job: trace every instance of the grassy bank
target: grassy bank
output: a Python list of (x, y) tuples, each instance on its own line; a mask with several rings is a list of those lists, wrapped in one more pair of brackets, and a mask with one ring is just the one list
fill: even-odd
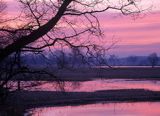
[[(56, 77), (39, 76), (23, 78), (19, 77), (18, 80), (27, 81), (53, 81), (57, 80), (68, 81), (87, 81), (101, 78), (102, 79), (141, 79), (156, 80), (160, 80), (160, 67), (151, 68), (149, 67), (119, 67), (115, 68), (86, 68), (68, 69), (63, 69), (55, 71), (55, 72), (50, 69), (50, 72), (54, 72), (53, 74), (57, 77), (55, 78)], [(16, 78), (12, 80), (17, 80)]]
[(77, 105), (84, 104), (95, 103), (104, 101), (109, 102), (131, 102), (150, 101), (160, 101), (160, 92), (156, 92), (140, 89), (123, 89), (121, 90), (110, 90), (91, 92), (63, 92), (45, 91), (23, 91), (11, 93), (10, 97), (8, 99), (8, 104), (12, 104), (13, 106), (20, 107), (22, 106), (26, 108), (30, 108), (46, 106), (52, 106)]

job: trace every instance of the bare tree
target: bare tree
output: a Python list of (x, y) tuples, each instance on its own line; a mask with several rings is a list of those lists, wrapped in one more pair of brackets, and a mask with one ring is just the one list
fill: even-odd
[[(3, 45), (0, 54), (0, 62), (2, 62), (5, 58), (19, 50), (26, 51), (31, 51), (44, 50), (44, 48), (54, 46), (61, 44), (70, 48), (77, 47), (81, 49), (86, 49), (87, 53), (89, 53), (89, 50), (93, 49), (97, 50), (101, 49), (95, 43), (91, 43), (92, 38), (98, 37), (102, 36), (102, 32), (100, 29), (100, 25), (98, 20), (96, 16), (96, 12), (97, 13), (103, 12), (110, 9), (119, 10), (125, 15), (135, 12), (139, 12), (139, 9), (136, 7), (135, 2), (122, 0), (124, 1), (122, 3), (114, 4), (104, 0), (87, 1), (75, 0), (65, 0), (60, 3), (54, 0), (19, 0), (20, 4), (23, 9), (23, 15), (13, 22), (17, 23), (22, 21), (21, 25), (13, 28), (9, 26), (10, 27), (1, 26), (0, 30), (1, 36), (3, 35), (9, 42)], [(87, 34), (88, 38), (81, 36)]]
[[(5, 19), (1, 20), (0, 27), (0, 63), (3, 64), (0, 68), (1, 72), (0, 79), (5, 79), (5, 81), (1, 82), (0, 85), (2, 87), (13, 77), (19, 75), (23, 75), (27, 73), (32, 74), (47, 74), (53, 76), (45, 71), (33, 71), (25, 65), (23, 63), (21, 58), (25, 54), (29, 53), (29, 52), (42, 54), (42, 55), (46, 52), (51, 52), (55, 49), (72, 49), (77, 50), (78, 53), (84, 53), (80, 56), (86, 56), (96, 58), (99, 53), (104, 54), (107, 49), (94, 40), (97, 38), (103, 38), (103, 34), (100, 28), (100, 23), (96, 15), (99, 13), (104, 12), (110, 9), (120, 11), (123, 15), (128, 15), (132, 13), (139, 13), (140, 11), (136, 3), (132, 0), (120, 0), (112, 2), (108, 0), (96, 0), (92, 1), (86, 0), (19, 0), (17, 1), (20, 5), (21, 11), (19, 16), (14, 18), (5, 20)], [(1, 0), (0, 3), (0, 12), (7, 8)], [(10, 65), (9, 65), (5, 62), (10, 62)], [(17, 25), (11, 25), (13, 24), (19, 24)]]
[(56, 61), (55, 61), (58, 68), (59, 69), (63, 69), (68, 67), (69, 61), (67, 55), (64, 51), (55, 51), (56, 57)]
[(0, 0), (0, 13), (1, 13), (5, 10), (7, 6), (3, 0)]
[(149, 61), (152, 67), (152, 68), (156, 66), (158, 63), (159, 59), (157, 55), (157, 53), (153, 53), (149, 55), (148, 58)]

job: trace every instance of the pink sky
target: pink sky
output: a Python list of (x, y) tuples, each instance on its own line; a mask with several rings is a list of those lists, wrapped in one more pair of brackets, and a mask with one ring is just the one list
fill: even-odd
[(124, 56), (131, 55), (147, 55), (153, 52), (157, 52), (160, 56), (160, 11), (154, 11), (150, 13), (146, 13), (143, 17), (139, 17), (134, 20), (131, 16), (120, 16), (116, 14), (111, 13), (113, 14), (104, 15), (102, 16), (103, 18), (100, 17), (101, 24), (103, 29), (105, 33), (105, 38), (110, 38), (114, 37), (116, 42), (117, 41), (118, 41), (117, 46), (116, 44), (115, 49), (111, 50), (110, 54), (114, 53), (118, 55), (126, 55)]
[[(120, 15), (116, 12), (110, 11), (100, 14), (99, 17), (102, 29), (104, 31), (105, 35), (104, 39), (105, 39), (109, 42), (105, 44), (107, 45), (106, 46), (111, 43), (110, 42), (114, 41), (118, 41), (118, 42), (114, 48), (110, 52), (110, 54), (115, 54), (120, 56), (135, 55), (147, 55), (153, 52), (157, 52), (160, 56), (160, 10), (159, 5), (160, 7), (160, 1), (158, 0), (149, 1), (147, 0), (142, 0), (141, 4), (140, 2), (141, 7), (145, 9), (150, 7), (151, 6), (153, 7), (143, 15), (145, 13), (142, 13), (139, 17), (134, 20), (131, 16), (124, 16)], [(14, 0), (6, 0), (9, 5), (8, 10), (9, 8), (8, 12), (12, 12), (12, 14), (16, 14), (18, 6), (14, 3)]]

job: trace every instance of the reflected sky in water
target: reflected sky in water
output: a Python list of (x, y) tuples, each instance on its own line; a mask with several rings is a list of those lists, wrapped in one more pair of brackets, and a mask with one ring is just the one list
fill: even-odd
[(115, 103), (97, 104), (88, 105), (74, 106), (57, 107), (39, 108), (32, 110), (33, 114), (31, 115), (36, 116), (160, 116), (160, 103), (156, 102), (151, 102), (153, 103), (147, 102), (143, 102), (139, 103)]
[[(55, 107), (45, 107), (33, 109), (30, 110), (31, 113), (33, 113), (33, 116), (160, 116), (160, 102), (144, 102), (138, 103), (111, 103), (99, 104), (85, 105), (75, 106)], [(65, 82), (64, 87), (66, 91), (81, 92), (91, 92), (99, 90), (105, 90), (124, 89), (146, 89), (156, 91), (160, 91), (160, 81), (153, 80), (149, 80), (137, 81), (133, 80), (115, 79), (111, 79), (107, 80), (97, 80), (81, 82)], [(34, 88), (29, 90), (35, 91), (34, 90), (54, 91), (56, 90), (56, 84), (52, 82), (48, 83), (45, 82), (41, 85), (36, 87), (36, 89)]]
[[(61, 86), (65, 86), (64, 87), (66, 91), (77, 92), (93, 92), (99, 90), (107, 90), (124, 89), (145, 89), (155, 91), (160, 91), (160, 81), (153, 80), (149, 80), (137, 81), (133, 80), (117, 79), (110, 79), (106, 80), (97, 80), (81, 82), (66, 82)], [(39, 90), (50, 91), (54, 91), (58, 89), (59, 87), (53, 82), (49, 82), (51, 83), (45, 83), (39, 86), (32, 88), (34, 89), (29, 88), (29, 90)]]

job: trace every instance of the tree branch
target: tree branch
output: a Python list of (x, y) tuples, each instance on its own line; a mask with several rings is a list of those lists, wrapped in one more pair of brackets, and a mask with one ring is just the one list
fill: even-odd
[(65, 0), (59, 9), (56, 15), (50, 20), (45, 24), (36, 30), (35, 30), (30, 34), (28, 36), (24, 36), (18, 39), (18, 40), (4, 48), (5, 49), (0, 50), (0, 62), (1, 62), (7, 57), (14, 52), (24, 47), (24, 46), (29, 44), (35, 41), (44, 35), (48, 33), (48, 31), (50, 31), (57, 23), (63, 15), (66, 10), (68, 5), (73, 1), (71, 0)]

